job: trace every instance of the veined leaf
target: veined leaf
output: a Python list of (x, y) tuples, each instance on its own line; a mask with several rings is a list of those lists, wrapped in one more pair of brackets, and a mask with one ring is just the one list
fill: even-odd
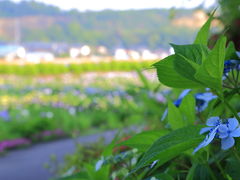
[(209, 52), (209, 50), (207, 46), (205, 45), (199, 44), (181, 45), (170, 44), (173, 48), (175, 52), (175, 54), (180, 54), (191, 61), (192, 61), (200, 65), (201, 64), (202, 64), (203, 59), (204, 59), (208, 56)]
[(128, 146), (133, 148), (137, 148), (140, 152), (145, 152), (154, 142), (156, 140), (160, 137), (167, 134), (170, 131), (164, 130), (161, 130), (157, 131), (148, 131), (142, 132), (138, 134), (135, 135), (129, 139), (117, 145), (121, 145)]
[(189, 125), (193, 125), (195, 121), (195, 106), (196, 104), (195, 99), (191, 94), (187, 94), (189, 95), (186, 95), (183, 99), (179, 108), (183, 116), (184, 121), (187, 121), (188, 126)]
[(156, 141), (154, 143), (149, 149), (143, 156), (137, 164), (135, 168), (132, 172), (135, 172), (141, 168), (147, 165), (148, 165), (155, 160), (159, 160), (157, 165), (161, 165), (163, 164), (187, 150), (195, 147), (204, 139), (204, 135), (199, 135), (199, 133), (200, 129), (204, 126), (188, 126), (171, 132), (165, 136), (164, 136), (160, 138)]
[(192, 61), (191, 61), (185, 57), (180, 54), (176, 54), (175, 56), (174, 63), (174, 67), (177, 72), (182, 76), (188, 79), (196, 82), (200, 84), (202, 83), (198, 81), (199, 80), (196, 80), (194, 76), (197, 70), (197, 69), (201, 66), (196, 63)]
[(209, 32), (211, 23), (213, 19), (213, 16), (216, 10), (217, 9), (215, 9), (212, 14), (211, 14), (209, 18), (199, 31), (197, 34), (196, 38), (194, 42), (194, 44), (201, 44), (206, 45), (208, 44)]
[(222, 88), (222, 77), (224, 65), (225, 53), (225, 49), (226, 39), (225, 37), (221, 37), (217, 42), (215, 46), (201, 66), (198, 70), (196, 74), (195, 73), (195, 78), (203, 83), (209, 87), (213, 88), (218, 90)]
[(181, 128), (187, 125), (187, 123), (183, 120), (182, 115), (179, 108), (178, 108), (170, 101), (169, 100), (168, 107), (168, 121), (172, 129), (175, 129), (173, 130)]
[(177, 88), (196, 88), (203, 87), (202, 85), (196, 82), (190, 80), (184, 77), (183, 77), (178, 73), (175, 70), (173, 62), (175, 57), (175, 55), (171, 55), (160, 61), (152, 65), (157, 69), (158, 78), (160, 82), (167, 86)]

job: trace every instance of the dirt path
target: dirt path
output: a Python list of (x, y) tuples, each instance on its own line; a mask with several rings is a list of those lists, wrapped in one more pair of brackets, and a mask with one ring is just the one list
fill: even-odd
[[(46, 180), (52, 177), (52, 174), (49, 173), (47, 169), (44, 168), (44, 164), (48, 162), (52, 154), (56, 155), (57, 159), (61, 161), (66, 154), (73, 153), (75, 148), (75, 145), (72, 139), (61, 140), (40, 144), (35, 145), (25, 149), (11, 151), (5, 156), (0, 158), (0, 180)], [(84, 144), (96, 142), (100, 138), (104, 138), (107, 143), (111, 141), (117, 131), (108, 131), (103, 133), (92, 135), (79, 137), (77, 140), (80, 144)]]

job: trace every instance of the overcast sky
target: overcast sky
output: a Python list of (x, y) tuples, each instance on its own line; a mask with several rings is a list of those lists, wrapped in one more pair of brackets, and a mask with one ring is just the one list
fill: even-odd
[[(169, 8), (174, 7), (178, 8), (180, 7), (191, 8), (196, 7), (203, 3), (205, 7), (208, 7), (214, 4), (215, 0), (36, 0), (36, 1), (45, 3), (55, 5), (63, 9), (67, 10), (75, 8), (81, 11), (92, 10), (97, 11), (105, 9), (123, 10), (132, 9), (137, 9), (156, 8)], [(23, 0), (12, 0), (16, 2), (22, 1)]]

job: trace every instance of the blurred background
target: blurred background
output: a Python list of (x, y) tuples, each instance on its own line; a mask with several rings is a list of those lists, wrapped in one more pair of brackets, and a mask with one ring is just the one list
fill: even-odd
[[(234, 41), (236, 48), (240, 49), (240, 0), (147, 0), (117, 1), (104, 0), (100, 1), (92, 0), (85, 1), (63, 0), (11, 0), (0, 0), (0, 150), (1, 154), (0, 161), (0, 179), (15, 179), (7, 175), (16, 174), (21, 179), (36, 179), (37, 173), (42, 174), (41, 180), (50, 177), (48, 170), (40, 170), (43, 166), (45, 160), (49, 159), (50, 155), (62, 151), (61, 157), (68, 152), (67, 146), (59, 146), (50, 152), (44, 145), (37, 145), (83, 136), (119, 129), (130, 130), (152, 129), (161, 126), (161, 117), (166, 107), (166, 102), (169, 97), (175, 97), (180, 91), (171, 91), (158, 83), (156, 73), (151, 67), (153, 63), (173, 53), (169, 43), (180, 44), (187, 44), (192, 42), (198, 30), (207, 19), (210, 12), (217, 7), (216, 17), (213, 23), (209, 47), (215, 42), (218, 36), (225, 32), (229, 39)], [(34, 160), (29, 154), (37, 152), (36, 148), (42, 148), (42, 161), (35, 165), (31, 164)], [(20, 153), (28, 153), (21, 161), (7, 158), (13, 153), (19, 152), (18, 147), (24, 147)], [(20, 172), (10, 173), (12, 169), (19, 169)], [(31, 171), (33, 175), (29, 172), (29, 168), (36, 169)], [(69, 152), (75, 151), (71, 147)]]

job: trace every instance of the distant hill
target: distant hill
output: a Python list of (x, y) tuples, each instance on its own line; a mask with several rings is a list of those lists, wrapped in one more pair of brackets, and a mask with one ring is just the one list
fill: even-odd
[[(77, 10), (65, 11), (62, 10), (57, 7), (32, 1), (25, 1), (18, 3), (4, 0), (0, 2), (0, 40), (3, 41), (12, 42), (17, 40), (23, 42), (34, 42), (38, 41), (45, 42), (57, 42), (80, 43), (86, 43), (90, 45), (103, 45), (109, 48), (117, 47), (134, 48), (148, 47), (154, 49), (166, 47), (169, 42), (180, 43), (187, 43), (191, 41), (202, 22), (193, 15), (195, 11), (184, 9), (178, 9), (174, 11), (163, 9), (139, 10), (117, 11), (106, 10), (99, 12), (78, 12)], [(189, 25), (186, 21), (193, 22), (200, 21)]]

